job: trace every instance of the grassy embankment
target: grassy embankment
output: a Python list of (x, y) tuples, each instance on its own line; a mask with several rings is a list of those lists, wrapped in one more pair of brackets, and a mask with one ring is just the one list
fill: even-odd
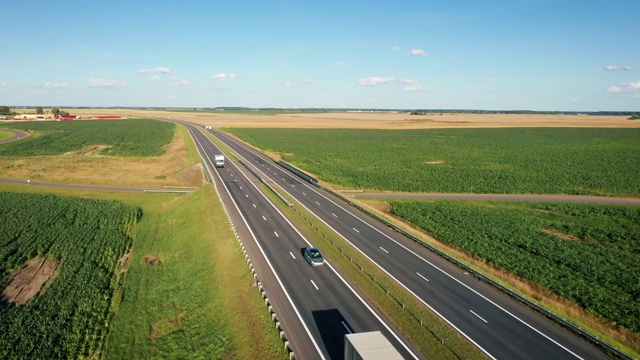
[[(275, 359), (287, 357), (282, 343), (256, 289), (252, 287), (253, 280), (212, 187), (206, 186), (187, 195), (126, 193), (74, 190), (0, 184), (1, 191), (17, 191), (97, 198), (115, 199), (141, 207), (144, 214), (138, 226), (130, 265), (121, 299), (111, 323), (105, 354), (106, 358), (165, 358), (222, 357), (243, 359), (256, 358)], [(186, 153), (192, 165), (200, 160), (192, 143), (188, 141)], [(180, 126), (179, 133), (186, 133)]]

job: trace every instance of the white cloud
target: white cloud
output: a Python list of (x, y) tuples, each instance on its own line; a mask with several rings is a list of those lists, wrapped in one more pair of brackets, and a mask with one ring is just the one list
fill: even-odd
[(424, 90), (421, 85), (412, 85), (404, 87), (403, 91), (414, 92), (419, 92), (424, 91)]
[(348, 64), (344, 61), (339, 61), (334, 64), (338, 67), (346, 67), (347, 65)]
[(372, 86), (383, 85), (393, 81), (397, 79), (394, 78), (370, 77), (371, 78), (366, 78), (358, 80), (358, 84), (365, 86)]
[(612, 86), (608, 88), (607, 92), (612, 93), (629, 93), (634, 92), (638, 90), (640, 90), (640, 81), (632, 81), (634, 82), (629, 82), (621, 83), (615, 86)]
[(213, 74), (212, 79), (217, 81), (230, 80), (232, 81), (236, 79), (236, 75), (234, 74), (219, 73), (219, 74), (214, 75)]
[(138, 71), (138, 74), (160, 73), (171, 73), (171, 71), (169, 68), (165, 67), (159, 67), (155, 68), (152, 68), (142, 69)]
[(402, 79), (400, 80), (402, 83), (411, 84), (417, 84), (420, 83), (416, 80), (412, 79)]
[(421, 49), (411, 49), (408, 53), (409, 55), (414, 56), (427, 56), (428, 54), (427, 52)]
[(36, 85), (35, 86), (36, 88), (49, 89), (67, 88), (70, 87), (70, 84), (65, 82), (63, 83), (54, 83), (44, 82), (44, 83)]
[(615, 65), (610, 65), (606, 67), (605, 66), (604, 70), (609, 71), (616, 71), (620, 70), (625, 71), (631, 71), (633, 67), (629, 66), (622, 66), (622, 67)]
[(489, 82), (493, 83), (497, 81), (496, 80), (495, 78), (484, 78), (483, 81)]
[(88, 86), (91, 87), (102, 87), (113, 88), (122, 87), (126, 85), (126, 83), (121, 81), (116, 80), (112, 80), (100, 79), (89, 78), (88, 82)]
[(154, 75), (152, 76), (148, 79), (153, 81), (157, 80), (160, 80), (161, 78), (161, 77), (157, 75)]
[(394, 46), (390, 49), (393, 51), (397, 51), (400, 49), (396, 46)]

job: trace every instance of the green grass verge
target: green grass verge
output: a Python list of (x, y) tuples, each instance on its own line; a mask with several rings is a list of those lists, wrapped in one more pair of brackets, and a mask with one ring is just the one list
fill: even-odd
[[(328, 227), (299, 205), (288, 207), (273, 193), (265, 186), (261, 186), (264, 192), (312, 243), (320, 249), (324, 255), (339, 271), (362, 291), (385, 315), (428, 359), (477, 359), (486, 357), (482, 353), (388, 276), (371, 263)], [(294, 200), (285, 195), (289, 202), (297, 204)]]
[(183, 136), (186, 151), (187, 159), (189, 165), (195, 164), (201, 162), (201, 158), (189, 133), (186, 127), (180, 124), (176, 124), (176, 128), (177, 132)]
[[(93, 198), (115, 199), (142, 207), (143, 215), (136, 232), (133, 253), (121, 296), (117, 297), (114, 303), (116, 310), (111, 322), (104, 353), (106, 359), (133, 358), (183, 358), (286, 359), (287, 354), (257, 289), (252, 286), (253, 278), (212, 187), (205, 186), (187, 195), (104, 192), (0, 184), (0, 190), (46, 193)], [(151, 260), (156, 260), (155, 265), (150, 265)]]

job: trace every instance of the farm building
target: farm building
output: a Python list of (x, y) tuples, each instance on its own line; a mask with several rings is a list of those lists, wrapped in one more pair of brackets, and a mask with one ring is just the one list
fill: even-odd
[(79, 116), (73, 115), (61, 115), (59, 114), (55, 116), (55, 119), (58, 121), (71, 121), (79, 118)]

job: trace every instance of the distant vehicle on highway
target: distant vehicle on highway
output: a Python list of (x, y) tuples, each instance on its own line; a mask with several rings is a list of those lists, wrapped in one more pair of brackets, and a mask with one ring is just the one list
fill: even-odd
[(304, 249), (304, 257), (309, 264), (313, 266), (317, 266), (324, 265), (325, 261), (325, 260), (319, 250), (315, 248), (311, 247), (308, 247)]
[(214, 159), (215, 161), (215, 166), (218, 167), (224, 167), (224, 164), (225, 160), (223, 155), (215, 155)]

